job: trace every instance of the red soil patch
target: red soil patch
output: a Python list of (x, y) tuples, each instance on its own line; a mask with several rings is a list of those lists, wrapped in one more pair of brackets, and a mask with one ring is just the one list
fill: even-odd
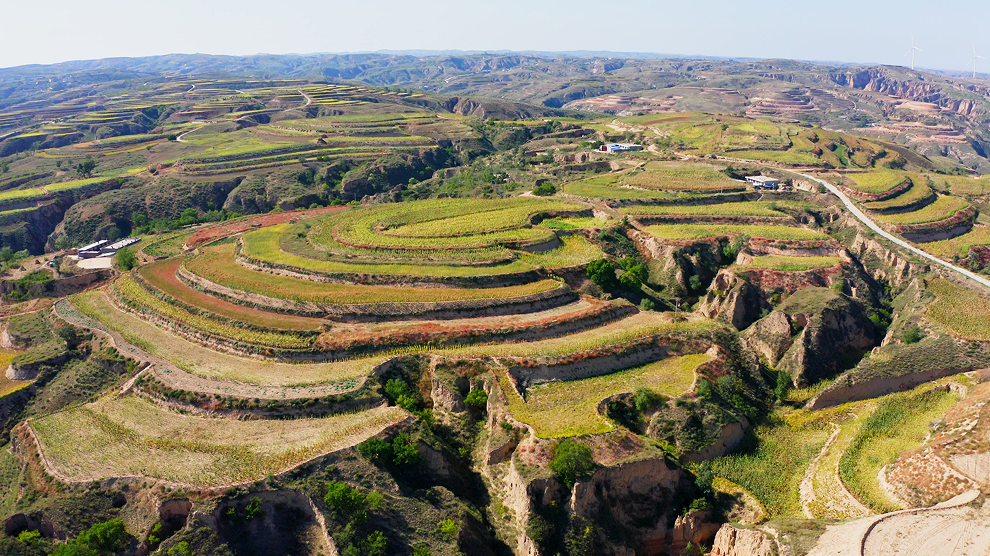
[(199, 308), (222, 316), (255, 324), (291, 330), (318, 330), (323, 322), (321, 319), (273, 313), (233, 303), (213, 297), (205, 293), (189, 287), (177, 279), (176, 272), (183, 261), (180, 257), (145, 266), (137, 272), (154, 287), (184, 302)]
[(253, 228), (276, 225), (288, 222), (297, 219), (309, 218), (346, 210), (347, 206), (336, 206), (267, 214), (225, 223), (199, 230), (194, 233), (184, 246), (188, 250), (200, 245), (218, 239), (247, 231)]

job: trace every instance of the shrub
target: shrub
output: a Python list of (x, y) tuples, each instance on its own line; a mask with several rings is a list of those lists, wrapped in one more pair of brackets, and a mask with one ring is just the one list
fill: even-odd
[(348, 521), (361, 523), (367, 519), (367, 497), (359, 491), (342, 482), (337, 481), (333, 481), (327, 484), (327, 490), (324, 500), (328, 506), (337, 512)]
[(651, 299), (647, 298), (643, 298), (640, 303), (640, 309), (647, 311), (652, 311), (656, 310), (656, 303)]
[(477, 387), (471, 390), (465, 398), (465, 403), (478, 409), (484, 411), (487, 406), (488, 396), (486, 392), (483, 388)]
[(362, 552), (363, 556), (385, 556), (387, 545), (387, 539), (382, 531), (376, 531), (371, 533), (362, 544)]
[(924, 336), (923, 332), (919, 326), (913, 326), (904, 332), (902, 336), (902, 341), (906, 344), (914, 344), (920, 342)]
[(36, 530), (26, 530), (17, 535), (17, 540), (20, 542), (27, 545), (31, 545), (35, 544), (39, 540), (41, 536), (40, 531)]
[(456, 538), (459, 528), (457, 522), (449, 518), (443, 520), (438, 524), (437, 531), (444, 539), (451, 541)]
[(644, 412), (665, 402), (667, 400), (663, 396), (647, 388), (638, 388), (633, 397), (633, 404), (636, 409), (641, 412)]
[(387, 381), (384, 389), (386, 397), (393, 403), (411, 412), (415, 412), (421, 410), (423, 405), (423, 400), (419, 393), (411, 389), (407, 383), (403, 380), (398, 378), (394, 378)]
[(569, 488), (573, 487), (574, 483), (579, 480), (590, 476), (596, 467), (591, 449), (586, 445), (570, 440), (564, 440), (555, 447), (553, 457), (549, 464), (550, 468), (565, 485)]
[(537, 186), (533, 189), (533, 194), (540, 196), (550, 196), (555, 194), (557, 190), (556, 186), (550, 183), (544, 183)]

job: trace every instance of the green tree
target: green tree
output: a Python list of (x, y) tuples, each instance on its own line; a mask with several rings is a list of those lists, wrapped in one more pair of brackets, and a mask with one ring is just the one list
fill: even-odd
[(137, 258), (134, 251), (131, 248), (125, 247), (120, 249), (115, 256), (115, 260), (119, 268), (125, 271), (130, 270), (136, 266), (137, 262)]
[(363, 543), (363, 556), (385, 556), (387, 547), (387, 539), (382, 531), (375, 531), (369, 535)]
[(569, 489), (579, 480), (590, 476), (596, 467), (591, 449), (584, 444), (571, 440), (563, 440), (555, 447), (553, 457), (549, 464), (550, 468)]
[(85, 178), (91, 177), (94, 170), (97, 164), (95, 160), (87, 156), (87, 158), (81, 162), (77, 164), (76, 171), (79, 176)]
[(602, 258), (589, 263), (586, 270), (586, 274), (588, 278), (602, 289), (607, 291), (615, 288), (617, 284), (615, 272), (615, 266), (613, 262), (607, 259)]
[(488, 396), (486, 392), (483, 388), (477, 387), (471, 390), (465, 398), (465, 403), (480, 410), (485, 410), (487, 406)]
[(327, 484), (327, 492), (324, 498), (325, 503), (350, 521), (359, 523), (365, 521), (367, 517), (367, 501), (366, 496), (359, 491), (342, 482), (334, 481)]

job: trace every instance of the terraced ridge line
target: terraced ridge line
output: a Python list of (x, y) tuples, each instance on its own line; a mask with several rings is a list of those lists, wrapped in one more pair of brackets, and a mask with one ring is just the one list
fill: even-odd
[(822, 185), (841, 200), (847, 209), (859, 220), (866, 225), (873, 231), (891, 242), (939, 265), (957, 273), (985, 287), (990, 288), (990, 280), (981, 277), (970, 271), (941, 259), (924, 251), (889, 233), (878, 225), (857, 207), (853, 203), (850, 199), (833, 184), (807, 174), (799, 173), (796, 174)]
[(167, 386), (174, 389), (242, 398), (256, 398), (270, 400), (286, 400), (319, 397), (342, 394), (360, 389), (364, 386), (365, 380), (357, 381), (356, 385), (350, 388), (343, 388), (341, 383), (295, 386), (267, 386), (231, 381), (216, 380), (198, 376), (183, 370), (171, 362), (150, 353), (129, 343), (118, 333), (78, 311), (69, 300), (64, 298), (55, 304), (53, 310), (58, 317), (74, 325), (91, 331), (110, 340), (119, 352), (149, 365), (142, 372), (146, 372)]

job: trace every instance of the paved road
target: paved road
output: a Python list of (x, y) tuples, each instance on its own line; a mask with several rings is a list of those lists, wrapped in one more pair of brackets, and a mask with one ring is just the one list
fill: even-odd
[(966, 269), (950, 263), (932, 255), (894, 236), (883, 229), (865, 214), (840, 190), (836, 186), (815, 177), (801, 173), (796, 174), (823, 185), (843, 202), (846, 207), (855, 217), (884, 238), (922, 257), (957, 273), (986, 287), (990, 288), (990, 281)]

